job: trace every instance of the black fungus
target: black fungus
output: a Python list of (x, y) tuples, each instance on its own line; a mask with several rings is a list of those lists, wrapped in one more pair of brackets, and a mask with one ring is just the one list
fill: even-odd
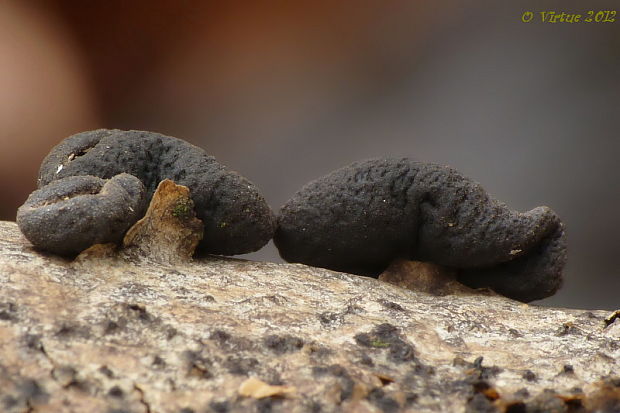
[(362, 275), (377, 276), (396, 258), (426, 261), (458, 269), (460, 281), (472, 287), (489, 287), (504, 295), (523, 301), (529, 301), (550, 296), (560, 287), (566, 256), (566, 246), (563, 226), (555, 213), (547, 207), (538, 207), (524, 213), (512, 211), (504, 204), (490, 197), (479, 184), (465, 177), (452, 168), (405, 159), (374, 159), (354, 163), (307, 184), (280, 209), (274, 242), (285, 260)]
[(16, 221), (21, 231), (32, 244), (41, 249), (60, 254), (76, 254), (94, 244), (101, 243), (120, 242), (126, 230), (142, 216), (146, 205), (146, 197), (144, 185), (134, 176), (127, 174), (118, 174), (107, 180), (92, 176), (74, 176), (57, 180), (33, 192), (18, 210)]
[[(147, 199), (151, 198), (159, 182), (167, 178), (189, 188), (197, 216), (204, 224), (204, 237), (198, 247), (198, 252), (231, 255), (252, 252), (262, 247), (271, 239), (275, 226), (275, 219), (271, 210), (255, 185), (240, 175), (227, 169), (203, 150), (182, 140), (151, 132), (100, 129), (76, 134), (67, 138), (51, 150), (41, 165), (38, 181), (39, 188), (67, 177), (88, 175), (109, 179), (121, 173), (131, 174), (139, 179), (146, 187)], [(95, 236), (97, 229), (82, 228), (84, 236)], [(53, 227), (42, 225), (38, 232), (48, 231)], [(75, 220), (73, 212), (60, 219)], [(67, 237), (54, 241), (64, 243)]]

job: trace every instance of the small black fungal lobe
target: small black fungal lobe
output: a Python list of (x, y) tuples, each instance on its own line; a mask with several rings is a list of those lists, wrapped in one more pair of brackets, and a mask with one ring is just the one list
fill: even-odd
[(373, 159), (354, 163), (309, 183), (294, 195), (280, 210), (274, 242), (285, 260), (362, 275), (377, 276), (395, 259), (400, 258), (428, 261), (458, 269), (460, 282), (473, 287), (489, 287), (504, 295), (523, 301), (530, 301), (552, 295), (560, 286), (566, 255), (565, 237), (562, 224), (556, 214), (547, 207), (539, 207), (523, 213), (510, 210), (506, 205), (490, 197), (479, 184), (465, 177), (452, 168), (403, 159)]
[[(271, 210), (255, 185), (243, 177), (220, 164), (203, 150), (182, 140), (151, 132), (98, 129), (70, 136), (53, 148), (42, 163), (37, 184), (42, 187), (54, 181), (71, 176), (90, 175), (108, 179), (120, 173), (128, 173), (138, 178), (146, 187), (147, 199), (151, 198), (160, 181), (171, 178), (175, 183), (189, 187), (197, 216), (204, 224), (204, 237), (198, 247), (198, 252), (231, 255), (255, 251), (267, 243), (271, 238), (275, 229), (275, 218)], [(181, 206), (178, 213), (184, 213)]]
[(18, 210), (16, 220), (20, 229), (27, 239), (39, 248), (60, 254), (76, 254), (94, 244), (101, 243), (120, 242), (125, 231), (143, 215), (146, 205), (146, 194), (144, 186), (136, 177), (128, 174), (119, 174), (107, 180), (92, 176), (74, 176), (61, 179), (33, 192)]

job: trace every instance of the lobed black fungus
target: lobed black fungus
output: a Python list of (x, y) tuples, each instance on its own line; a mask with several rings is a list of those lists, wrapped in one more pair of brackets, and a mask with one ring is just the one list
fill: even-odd
[[(41, 165), (38, 181), (39, 189), (67, 177), (89, 175), (108, 179), (122, 173), (130, 174), (138, 178), (146, 187), (147, 199), (151, 198), (158, 184), (166, 178), (189, 188), (197, 216), (204, 224), (204, 237), (198, 247), (198, 252), (231, 255), (251, 252), (260, 248), (270, 240), (275, 229), (275, 219), (271, 210), (257, 188), (249, 181), (238, 174), (227, 169), (201, 149), (182, 140), (151, 132), (100, 129), (76, 134), (67, 138), (51, 150)], [(64, 228), (60, 232), (61, 238), (50, 239), (38, 246), (51, 251), (71, 253), (85, 245), (83, 241), (67, 247), (61, 244), (73, 242), (71, 238), (62, 234)], [(56, 227), (42, 222), (30, 222), (29, 231), (46, 232)], [(81, 238), (98, 236), (96, 228), (80, 228), (75, 230)], [(77, 219), (72, 212), (59, 218), (61, 225)], [(102, 208), (98, 206), (96, 213), (102, 216), (101, 220), (95, 219), (96, 224), (103, 220)], [(122, 235), (120, 230), (117, 236), (120, 240)], [(116, 209), (126, 204), (117, 204)]]
[(76, 254), (94, 244), (101, 243), (119, 242), (128, 228), (143, 215), (146, 204), (146, 195), (144, 185), (135, 177), (128, 174), (118, 174), (107, 180), (92, 176), (73, 176), (57, 180), (32, 193), (23, 205), (18, 209), (16, 221), (21, 231), (32, 244), (42, 249), (61, 254)]
[(566, 256), (566, 246), (563, 226), (556, 214), (547, 207), (538, 207), (524, 213), (512, 211), (504, 204), (490, 197), (480, 185), (448, 167), (405, 159), (374, 159), (354, 163), (307, 184), (284, 205), (279, 213), (274, 242), (285, 260), (362, 275), (377, 276), (395, 259), (401, 258), (432, 262), (459, 270), (459, 280), (470, 287), (489, 287), (502, 294), (526, 302), (552, 295), (560, 287)]

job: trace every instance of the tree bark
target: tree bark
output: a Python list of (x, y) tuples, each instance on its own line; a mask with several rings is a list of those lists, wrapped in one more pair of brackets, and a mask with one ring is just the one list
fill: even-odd
[(378, 280), (295, 264), (280, 264), (213, 257), (174, 261), (116, 253), (109, 249), (91, 249), (73, 261), (37, 251), (25, 240), (13, 222), (0, 222), (0, 412), (125, 412), (180, 413), (268, 411), (289, 412), (505, 411), (510, 412), (551, 411), (620, 411), (620, 313), (549, 308), (527, 305), (497, 296), (462, 290), (442, 295), (404, 289)]

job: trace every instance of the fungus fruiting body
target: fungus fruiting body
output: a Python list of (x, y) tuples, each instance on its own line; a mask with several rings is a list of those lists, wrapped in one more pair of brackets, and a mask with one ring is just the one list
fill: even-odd
[(42, 249), (62, 254), (76, 254), (94, 244), (119, 242), (127, 229), (142, 216), (146, 205), (146, 193), (143, 184), (134, 176), (127, 174), (119, 174), (107, 180), (92, 176), (73, 176), (55, 181), (31, 194), (25, 203), (18, 210), (16, 219), (22, 233), (35, 245)]
[(274, 242), (285, 260), (363, 275), (378, 276), (394, 259), (401, 258), (432, 262), (457, 269), (459, 280), (472, 287), (489, 287), (504, 295), (524, 301), (530, 301), (552, 295), (561, 284), (566, 248), (563, 226), (556, 214), (547, 207), (538, 207), (524, 213), (512, 211), (504, 204), (490, 197), (479, 184), (465, 177), (452, 168), (405, 159), (374, 159), (354, 163), (309, 183), (293, 196), (280, 210)]
[[(204, 224), (204, 237), (198, 247), (200, 252), (228, 255), (240, 254), (257, 250), (270, 240), (275, 229), (275, 219), (271, 210), (255, 185), (240, 175), (226, 168), (203, 150), (182, 140), (152, 132), (111, 130), (101, 129), (76, 134), (67, 138), (51, 150), (41, 165), (38, 181), (39, 188), (71, 176), (95, 176), (106, 180), (122, 173), (130, 174), (138, 178), (145, 187), (147, 200), (151, 198), (159, 182), (167, 178), (189, 188), (197, 216)], [(56, 252), (64, 248), (46, 245), (45, 249)]]

